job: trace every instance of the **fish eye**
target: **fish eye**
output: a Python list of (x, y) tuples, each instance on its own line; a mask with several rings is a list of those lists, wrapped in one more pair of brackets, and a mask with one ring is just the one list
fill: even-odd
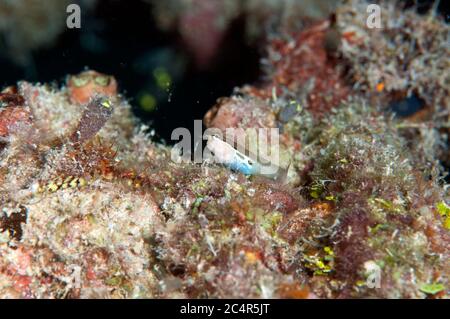
[(217, 139), (221, 140), (218, 135), (214, 134), (211, 134), (210, 136), (215, 139)]
[(102, 86), (107, 86), (109, 84), (110, 80), (109, 76), (97, 76), (94, 78), (94, 82), (99, 85)]
[(254, 164), (249, 160), (247, 161), (248, 165), (252, 166)]
[(81, 76), (73, 76), (71, 80), (75, 87), (80, 87), (84, 86), (89, 82), (89, 78), (87, 76), (83, 75)]

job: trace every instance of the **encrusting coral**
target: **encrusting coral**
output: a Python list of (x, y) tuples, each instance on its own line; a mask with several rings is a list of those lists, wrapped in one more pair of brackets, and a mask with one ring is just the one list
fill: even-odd
[[(316, 23), (269, 42), (266, 82), (240, 89), (232, 96), (221, 100), (205, 117), (205, 125), (222, 130), (229, 128), (280, 128), (281, 162), (290, 163), (287, 179), (282, 183), (259, 176), (246, 176), (215, 164), (174, 163), (171, 159), (171, 148), (151, 141), (146, 128), (133, 117), (129, 103), (115, 89), (115, 79), (92, 70), (68, 79), (68, 86), (60, 88), (23, 82), (0, 93), (0, 130), (0, 296), (30, 298), (226, 298), (337, 298), (360, 297), (401, 298), (448, 298), (449, 254), (450, 245), (448, 196), (437, 166), (429, 165), (427, 156), (414, 156), (424, 151), (401, 134), (399, 120), (385, 114), (366, 92), (355, 88), (339, 64), (350, 57), (331, 56), (326, 50), (327, 33), (333, 31), (329, 20)], [(428, 83), (430, 92), (442, 89), (437, 81)], [(101, 78), (94, 84), (83, 80), (86, 74), (91, 78)], [(350, 62), (351, 72), (357, 72)]]

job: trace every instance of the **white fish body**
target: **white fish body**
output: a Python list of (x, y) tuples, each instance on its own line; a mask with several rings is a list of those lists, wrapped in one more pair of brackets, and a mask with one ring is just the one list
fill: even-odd
[(263, 164), (242, 153), (229, 144), (214, 135), (209, 135), (206, 147), (213, 153), (215, 161), (226, 166), (234, 171), (238, 171), (246, 175), (259, 175), (278, 180), (284, 181), (286, 177), (288, 169), (283, 169), (273, 164)]

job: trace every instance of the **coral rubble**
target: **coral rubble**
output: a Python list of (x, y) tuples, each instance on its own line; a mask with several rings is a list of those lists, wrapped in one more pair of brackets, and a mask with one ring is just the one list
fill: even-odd
[[(424, 153), (427, 148), (416, 134), (404, 134), (402, 120), (389, 115), (382, 106), (394, 99), (390, 91), (416, 92), (430, 106), (431, 117), (448, 108), (448, 88), (443, 75), (433, 73), (438, 64), (448, 62), (448, 51), (439, 44), (439, 36), (449, 30), (445, 24), (393, 7), (387, 7), (406, 31), (413, 20), (418, 31), (410, 42), (424, 49), (413, 54), (404, 47), (409, 68), (384, 62), (390, 53), (384, 47), (405, 34), (391, 31), (370, 37), (351, 21), (351, 6), (343, 4), (337, 11), (336, 21), (322, 20), (272, 37), (268, 44), (265, 81), (240, 88), (230, 97), (221, 99), (205, 116), (204, 122), (209, 127), (224, 130), (228, 128), (280, 128), (281, 161), (289, 170), (285, 182), (279, 182), (259, 176), (247, 176), (215, 164), (176, 163), (170, 160), (171, 148), (152, 141), (145, 127), (132, 115), (130, 105), (118, 92), (115, 78), (92, 71), (69, 77), (65, 88), (23, 82), (0, 93), (0, 298), (330, 298), (444, 298), (448, 297), (450, 238), (449, 227), (450, 209), (437, 152)], [(370, 57), (377, 57), (363, 70), (359, 65), (367, 58), (359, 45), (372, 48)], [(341, 42), (329, 52), (329, 33), (339, 38)], [(424, 38), (429, 29), (436, 30), (435, 39)]]

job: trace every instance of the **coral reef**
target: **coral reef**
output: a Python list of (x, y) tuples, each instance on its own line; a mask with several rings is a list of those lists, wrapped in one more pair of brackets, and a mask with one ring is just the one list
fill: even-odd
[[(448, 109), (450, 105), (449, 88), (448, 84), (449, 76), (444, 70), (448, 69), (450, 50), (447, 46), (449, 27), (441, 20), (432, 16), (437, 13), (431, 11), (425, 16), (420, 16), (412, 10), (402, 11), (394, 7), (400, 5), (393, 2), (382, 2), (382, 23), (381, 28), (368, 29), (365, 24), (366, 19), (365, 2), (361, 1), (349, 1), (347, 5), (341, 7), (337, 10), (336, 17), (337, 23), (342, 33), (342, 41), (340, 51), (345, 59), (349, 60), (352, 66), (352, 75), (355, 83), (364, 91), (385, 91), (393, 95), (405, 96), (414, 93), (420, 97), (435, 112), (429, 112), (435, 119), (444, 115), (440, 112)], [(444, 120), (448, 119), (447, 113)]]
[[(0, 93), (0, 294), (2, 298), (427, 298), (448, 298), (450, 241), (449, 224), (450, 213), (448, 188), (442, 180), (443, 172), (437, 162), (439, 151), (427, 147), (417, 134), (404, 134), (405, 120), (393, 117), (386, 110), (385, 103), (395, 99), (390, 91), (413, 91), (428, 103), (433, 118), (443, 124), (439, 111), (448, 110), (445, 76), (433, 71), (433, 65), (448, 62), (448, 52), (432, 39), (414, 59), (429, 72), (420, 72), (419, 78), (407, 78), (420, 71), (414, 62), (406, 70), (400, 62), (392, 64), (393, 71), (386, 72), (387, 63), (364, 70), (360, 67), (362, 50), (351, 48), (353, 33), (349, 34), (351, 4), (343, 4), (337, 11), (336, 18), (318, 21), (273, 34), (267, 45), (267, 56), (263, 63), (266, 74), (260, 83), (239, 88), (232, 96), (221, 99), (205, 116), (205, 126), (223, 131), (228, 128), (280, 128), (280, 161), (288, 170), (286, 180), (280, 182), (260, 176), (247, 176), (216, 164), (175, 163), (171, 158), (171, 148), (152, 141), (145, 126), (132, 115), (130, 104), (119, 92), (114, 78), (92, 70), (68, 78), (67, 86), (59, 87), (23, 82)], [(444, 24), (396, 7), (389, 7), (393, 15), (386, 21), (388, 29), (391, 21), (406, 16), (416, 21), (417, 34), (424, 34), (428, 28), (435, 28), (437, 38), (449, 28)], [(394, 31), (371, 38), (363, 35), (364, 45), (375, 48), (388, 37), (400, 34)], [(373, 51), (384, 62), (389, 50)], [(374, 71), (394, 76), (373, 79)], [(330, 45), (330, 35), (340, 40), (337, 46)], [(432, 63), (429, 56), (441, 56)], [(437, 138), (444, 133), (436, 127)]]
[(450, 51), (448, 45), (449, 26), (432, 9), (423, 16), (419, 15), (412, 9), (402, 11), (400, 2), (381, 1), (381, 28), (368, 29), (365, 24), (365, 10), (367, 3), (363, 1), (346, 1), (346, 5), (340, 6), (336, 12), (336, 19), (341, 35), (342, 40), (338, 50), (341, 55), (350, 65), (350, 75), (355, 86), (371, 100), (376, 100), (386, 108), (401, 104), (404, 100), (406, 105), (411, 97), (415, 98), (420, 106), (419, 111), (408, 115), (406, 121), (402, 123), (402, 135), (408, 135), (409, 140), (416, 140), (423, 148), (420, 152), (432, 160), (432, 154), (448, 166), (450, 161), (447, 149), (450, 117), (449, 112), (450, 107), (449, 76), (448, 72)]

